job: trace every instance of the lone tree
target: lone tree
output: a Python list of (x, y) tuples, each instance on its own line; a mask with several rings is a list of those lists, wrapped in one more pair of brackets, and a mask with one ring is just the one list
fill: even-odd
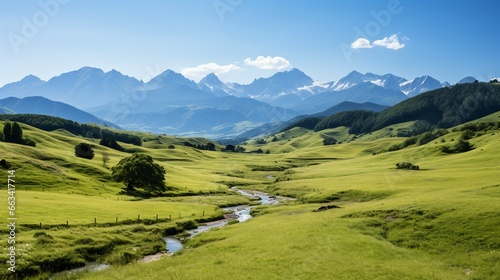
[(150, 193), (160, 193), (166, 190), (165, 179), (165, 169), (161, 166), (155, 163), (152, 157), (144, 154), (137, 153), (123, 159), (115, 166), (111, 168), (112, 172), (112, 179), (117, 182), (124, 182), (128, 190), (131, 191), (137, 188), (141, 188)]
[(75, 156), (88, 159), (92, 159), (94, 156), (94, 152), (91, 145), (87, 143), (81, 143), (76, 146), (75, 147)]
[(8, 121), (4, 126), (3, 130), (4, 138), (5, 142), (12, 142), (12, 127), (10, 123)]

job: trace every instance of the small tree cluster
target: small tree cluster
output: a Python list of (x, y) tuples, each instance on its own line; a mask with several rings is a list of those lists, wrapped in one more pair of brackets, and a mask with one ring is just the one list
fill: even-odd
[(330, 138), (325, 138), (323, 141), (323, 145), (325, 146), (329, 145), (333, 145), (337, 143), (337, 140), (335, 138), (329, 137)]
[(221, 149), (221, 151), (226, 152), (235, 152), (242, 153), (246, 151), (247, 150), (243, 147), (238, 145), (239, 146), (230, 145), (226, 145), (226, 147)]
[(258, 139), (254, 142), (258, 145), (262, 145), (267, 143), (265, 139), (261, 138), (262, 139)]
[(23, 138), (23, 131), (19, 124), (15, 121), (12, 125), (9, 121), (4, 125), (3, 132), (3, 141), (11, 143), (33, 146), (34, 148), (37, 144), (33, 141), (27, 138)]
[(200, 150), (204, 150), (215, 151), (216, 149), (216, 148), (215, 144), (211, 143), (210, 142), (205, 145), (199, 144), (193, 144), (189, 142), (186, 141), (182, 143), (188, 147), (192, 147)]
[(397, 163), (396, 165), (397, 169), (415, 170), (419, 170), (419, 166), (417, 165), (415, 165), (411, 163), (405, 162), (401, 162), (403, 163)]

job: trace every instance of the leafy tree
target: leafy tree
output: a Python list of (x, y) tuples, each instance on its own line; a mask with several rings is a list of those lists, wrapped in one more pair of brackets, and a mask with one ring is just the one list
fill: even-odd
[(4, 138), (5, 142), (12, 142), (12, 127), (10, 123), (8, 121), (4, 126), (3, 130)]
[(260, 145), (268, 143), (264, 140), (266, 139), (260, 138), (262, 139), (258, 139), (256, 140), (256, 144)]
[(14, 122), (12, 126), (12, 132), (11, 130), (12, 136), (12, 141), (13, 143), (24, 144), (23, 137), (22, 139), (23, 133), (22, 129), (20, 126), (17, 122)]
[(94, 152), (91, 145), (87, 143), (80, 143), (76, 146), (75, 147), (75, 156), (78, 157), (89, 159), (92, 159), (94, 156)]
[(155, 163), (152, 157), (148, 155), (137, 153), (123, 159), (114, 167), (112, 167), (112, 177), (114, 181), (120, 182), (124, 182), (128, 190), (133, 190), (136, 188), (141, 188), (150, 193), (159, 193), (165, 191), (166, 187), (165, 182), (165, 169), (161, 166)]
[(215, 144), (211, 143), (207, 143), (206, 147), (205, 145), (206, 150), (213, 151), (217, 150), (216, 149), (216, 148)]
[(123, 147), (122, 147), (117, 143), (115, 139), (114, 134), (108, 132), (104, 132), (103, 130), (102, 137), (102, 138), (99, 143), (100, 145), (104, 146), (120, 151), (124, 151)]
[(459, 153), (460, 153), (469, 151), (473, 149), (473, 145), (469, 143), (469, 141), (461, 139), (460, 138), (456, 144), (455, 143), (454, 150)]
[(234, 152), (236, 147), (233, 145), (229, 145), (231, 144), (227, 145), (226, 144), (225, 151), (230, 152)]

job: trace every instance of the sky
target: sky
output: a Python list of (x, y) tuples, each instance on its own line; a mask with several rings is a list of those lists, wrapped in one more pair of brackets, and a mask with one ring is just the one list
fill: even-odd
[(353, 70), (381, 74), (391, 73), (409, 79), (429, 74), (442, 82), (455, 83), (466, 75), (485, 80), (500, 77), (500, 18), (492, 1), (484, 0), (471, 1), (391, 0), (307, 0), (166, 0), (162, 1), (144, 0), (109, 0), (105, 1), (89, 0), (1, 0), (0, 8), (0, 86), (17, 81), (30, 74), (37, 76), (44, 80), (86, 66), (96, 67), (108, 71), (113, 69), (146, 82), (168, 68), (196, 81), (212, 71), (224, 82), (251, 83), (255, 78), (271, 76), (277, 72), (298, 68), (314, 79), (325, 82), (336, 81)]

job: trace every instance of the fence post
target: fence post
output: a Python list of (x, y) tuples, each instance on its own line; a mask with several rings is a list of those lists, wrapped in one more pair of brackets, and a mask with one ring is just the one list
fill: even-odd
[(169, 220), (173, 220), (171, 218), (171, 214), (169, 214)]
[(94, 226), (96, 226), (96, 218), (94, 218)]
[(158, 223), (158, 214), (156, 214), (156, 223)]
[(204, 214), (204, 209), (203, 212), (202, 216), (204, 217), (205, 213)]
[(179, 218), (181, 218), (181, 214), (179, 212)]
[(67, 220), (66, 223), (67, 227), (69, 227), (69, 222)]
[(118, 224), (118, 217), (116, 217), (116, 224)]
[(40, 221), (40, 229), (42, 229), (42, 223)]
[(140, 214), (138, 214), (138, 221), (140, 221)]

